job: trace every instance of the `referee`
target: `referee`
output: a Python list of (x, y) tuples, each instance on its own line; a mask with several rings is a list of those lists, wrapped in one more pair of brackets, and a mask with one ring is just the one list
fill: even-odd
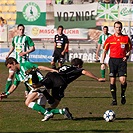
[(122, 32), (122, 23), (120, 21), (116, 21), (114, 24), (114, 29), (115, 33), (112, 36), (108, 37), (104, 44), (104, 51), (102, 57), (102, 62), (104, 66), (104, 62), (106, 55), (107, 51), (110, 50), (109, 68), (110, 70), (109, 77), (110, 75), (110, 89), (112, 96), (113, 99), (111, 105), (117, 105), (116, 88), (116, 79), (117, 75), (121, 84), (121, 104), (125, 104), (126, 102), (125, 92), (127, 87), (126, 76), (127, 78), (127, 59), (129, 58), (131, 51), (132, 47), (130, 38), (126, 35), (123, 35)]

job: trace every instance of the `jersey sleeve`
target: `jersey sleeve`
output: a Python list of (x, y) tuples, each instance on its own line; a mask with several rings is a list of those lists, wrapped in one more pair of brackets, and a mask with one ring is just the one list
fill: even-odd
[(102, 44), (102, 39), (100, 35), (98, 42), (98, 44)]
[(27, 37), (28, 44), (30, 47), (34, 46), (34, 43), (30, 37)]

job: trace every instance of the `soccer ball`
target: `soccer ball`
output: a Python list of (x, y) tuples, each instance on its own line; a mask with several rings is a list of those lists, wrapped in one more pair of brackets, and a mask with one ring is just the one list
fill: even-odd
[(106, 122), (113, 122), (115, 119), (115, 112), (111, 110), (108, 110), (104, 113), (103, 118), (104, 118)]

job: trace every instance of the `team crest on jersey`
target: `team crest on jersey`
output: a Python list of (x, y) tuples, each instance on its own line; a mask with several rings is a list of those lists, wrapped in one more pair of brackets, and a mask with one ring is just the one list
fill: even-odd
[(125, 48), (125, 44), (121, 44), (121, 48)]

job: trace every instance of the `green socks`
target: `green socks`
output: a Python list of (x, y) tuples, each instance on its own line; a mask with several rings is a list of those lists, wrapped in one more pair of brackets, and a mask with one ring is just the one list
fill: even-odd
[(33, 110), (43, 113), (41, 114), (45, 114), (49, 112), (40, 105), (34, 102), (31, 102), (28, 106), (28, 107), (33, 109)]
[(64, 116), (64, 110), (63, 109), (59, 109), (55, 108), (57, 109), (52, 109), (51, 108), (50, 113), (57, 114), (63, 114)]
[(30, 108), (31, 108), (36, 111), (40, 112), (45, 115), (46, 114), (52, 114), (50, 113), (57, 114), (63, 114), (64, 115), (65, 114), (65, 110), (63, 109), (45, 109), (40, 105), (34, 102), (32, 102), (27, 106)]
[(101, 70), (100, 69), (101, 77), (104, 78), (105, 78), (105, 69)]
[(7, 92), (10, 88), (12, 84), (12, 79), (7, 79), (5, 89), (4, 91)]

